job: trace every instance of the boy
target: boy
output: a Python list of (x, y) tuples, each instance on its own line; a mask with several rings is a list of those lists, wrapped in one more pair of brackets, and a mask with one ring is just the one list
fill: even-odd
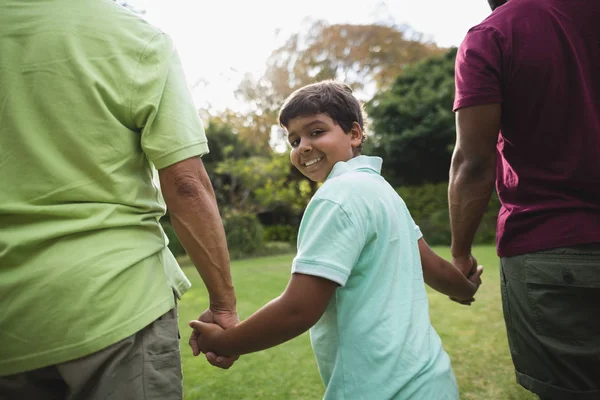
[(291, 148), (291, 162), (306, 176), (315, 182), (324, 182), (306, 208), (298, 234), (298, 252), (293, 262), (291, 279), (284, 293), (234, 328), (223, 330), (218, 326), (197, 321), (189, 323), (199, 336), (194, 351), (211, 352), (224, 356), (239, 355), (269, 348), (296, 337), (310, 328), (311, 341), (321, 375), (326, 387), (325, 399), (414, 399), (431, 400), (458, 399), (458, 391), (448, 355), (443, 350), (440, 339), (430, 323), (427, 297), (423, 282), (424, 274), (434, 288), (461, 301), (469, 301), (479, 286), (480, 267), (470, 282), (457, 269), (433, 253), (422, 238), (403, 201), (394, 190), (379, 174), (382, 162), (380, 158), (360, 156), (363, 140), (363, 109), (346, 85), (330, 81), (304, 86), (289, 97), (280, 111), (279, 122), (287, 131)]

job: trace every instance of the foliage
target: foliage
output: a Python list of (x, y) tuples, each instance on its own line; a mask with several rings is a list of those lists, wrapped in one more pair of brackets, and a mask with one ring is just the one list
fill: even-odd
[(397, 76), (401, 74), (406, 66), (440, 51), (435, 45), (422, 42), (422, 35), (416, 34), (409, 38), (404, 28), (392, 25), (374, 24), (338, 24), (330, 25), (323, 21), (316, 21), (308, 31), (292, 35), (285, 44), (273, 52), (268, 63), (270, 69), (279, 80), (272, 82), (280, 86), (273, 86), (280, 93), (300, 86), (310, 82), (326, 79), (340, 79), (357, 89), (362, 89), (366, 83), (373, 82), (380, 88), (389, 86)]
[(296, 243), (297, 237), (298, 228), (293, 226), (287, 225), (274, 225), (265, 227), (265, 240), (270, 241), (278, 241), (290, 243)]
[[(426, 184), (421, 186), (401, 187), (396, 190), (405, 202), (413, 218), (421, 230), (426, 241), (432, 245), (450, 245), (451, 237), (447, 197), (448, 189), (448, 183), (440, 183), (438, 184)], [(500, 206), (499, 200), (496, 193), (494, 193), (474, 239), (474, 244), (494, 243), (496, 231), (496, 222)]]
[(270, 149), (266, 151), (258, 149), (245, 141), (241, 140), (228, 116), (212, 117), (207, 125), (206, 132), (209, 141), (210, 153), (203, 157), (203, 161), (211, 180), (220, 209), (224, 211), (232, 210), (256, 213), (264, 213), (279, 208), (280, 212), (298, 214), (306, 205), (316, 187), (291, 166), (288, 153), (274, 153)]
[(269, 138), (273, 123), (276, 119), (276, 116), (280, 103), (273, 103), (273, 108), (272, 113), (266, 110), (257, 107), (251, 102), (245, 99), (247, 103), (251, 106), (251, 111), (247, 112), (234, 111), (229, 109), (224, 110), (217, 115), (211, 115), (209, 118), (209, 124), (207, 130), (207, 138), (212, 131), (211, 124), (217, 130), (228, 130), (236, 136), (237, 150), (249, 150), (251, 154), (260, 155), (267, 155), (272, 152), (269, 143)]
[(163, 218), (161, 222), (162, 227), (168, 239), (168, 247), (173, 255), (176, 257), (181, 256), (187, 254), (183, 246), (180, 242), (171, 223), (167, 219)]
[(249, 112), (239, 116), (244, 122), (244, 129), (239, 132), (243, 139), (256, 144), (261, 143), (265, 145), (269, 142), (273, 127), (277, 125), (277, 113), (286, 97), (296, 89), (307, 84), (326, 79), (335, 79), (343, 81), (356, 90), (364, 89), (369, 90), (388, 87), (396, 76), (404, 71), (407, 65), (434, 54), (438, 54), (442, 51), (433, 44), (424, 43), (420, 35), (409, 36), (406, 29), (397, 26), (377, 24), (367, 25), (336, 24), (330, 25), (322, 21), (315, 21), (309, 30), (291, 35), (281, 47), (273, 51), (267, 61), (266, 73), (257, 79), (251, 75), (246, 75), (239, 87), (237, 94), (250, 105)]
[(227, 202), (233, 209), (256, 213), (264, 212), (279, 206), (286, 206), (298, 212), (305, 207), (313, 192), (311, 185), (306, 179), (293, 179), (292, 167), (287, 154), (272, 153), (268, 156), (257, 156), (240, 159), (231, 158), (221, 161), (216, 168), (216, 174), (228, 177), (225, 187), (230, 195)]
[(404, 73), (398, 77), (390, 89), (381, 91), (365, 106), (372, 120), (373, 134), (365, 146), (365, 153), (381, 156), (384, 160), (384, 175), (393, 186), (443, 182), (448, 180), (448, 173), (455, 137), (454, 116), (452, 112), (454, 93), (454, 66), (456, 49), (451, 49), (444, 55), (432, 57), (406, 69)]
[(210, 152), (203, 157), (204, 163), (212, 165), (229, 158), (244, 158), (256, 154), (256, 149), (244, 142), (240, 140), (237, 134), (233, 122), (226, 114), (221, 116), (214, 116), (209, 119), (206, 128), (206, 135), (209, 142)]
[(231, 173), (218, 173), (219, 165), (227, 160), (249, 158), (252, 154), (256, 154), (255, 149), (243, 141), (241, 141), (228, 120), (220, 117), (213, 117), (209, 119), (206, 128), (206, 134), (209, 144), (210, 152), (202, 158), (204, 164), (212, 183), (219, 206), (226, 209), (231, 207), (233, 194), (230, 189), (236, 186), (236, 182), (232, 180)]
[[(224, 219), (224, 222), (230, 255), (232, 259), (246, 258), (262, 256), (269, 256), (294, 253), (296, 250), (296, 243), (297, 229), (291, 226), (281, 225), (263, 227), (260, 223), (256, 224), (259, 220), (252, 214), (239, 214), (239, 213)], [(186, 252), (179, 240), (171, 224), (166, 217), (162, 219), (161, 224), (168, 238), (168, 247), (175, 257), (185, 256)], [(241, 225), (235, 225), (241, 223)]]
[(264, 245), (254, 256), (260, 257), (280, 255), (285, 255), (294, 254), (296, 251), (296, 245), (289, 242), (275, 241), (267, 241)]
[(250, 213), (233, 212), (225, 215), (223, 220), (230, 257), (234, 259), (251, 256), (258, 252), (262, 247), (264, 242), (264, 232), (262, 226), (255, 215)]
[[(464, 400), (476, 400), (489, 399), (534, 400), (538, 397), (528, 393), (516, 383), (502, 315), (497, 258), (493, 246), (474, 247), (474, 254), (485, 269), (483, 276), (484, 284), (471, 307), (461, 306), (428, 289), (432, 325), (441, 337), (445, 351), (449, 354), (460, 391), (460, 398)], [(263, 399), (268, 400), (299, 399), (322, 399), (324, 391), (310, 342), (308, 333), (271, 349), (242, 356), (230, 370), (226, 371), (213, 367), (202, 357), (194, 357), (189, 349), (188, 342), (190, 330), (188, 321), (195, 319), (208, 304), (208, 298), (202, 282), (195, 270), (183, 267), (192, 283), (192, 287), (179, 303), (179, 325), (181, 333), (181, 353), (183, 368), (185, 399)], [(238, 310), (241, 320), (245, 319), (268, 302), (281, 294), (289, 280), (292, 255), (250, 259), (232, 262), (231, 269), (238, 300)], [(443, 257), (449, 257), (448, 250), (433, 248)]]

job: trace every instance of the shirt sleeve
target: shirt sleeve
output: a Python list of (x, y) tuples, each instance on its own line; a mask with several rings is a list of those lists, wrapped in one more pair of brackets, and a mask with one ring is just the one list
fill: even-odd
[(342, 286), (345, 285), (364, 247), (366, 234), (337, 203), (323, 199), (314, 199), (309, 204), (305, 212), (300, 228), (298, 238), (298, 252), (292, 264), (292, 273), (299, 273), (321, 277), (335, 282)]
[(490, 28), (473, 28), (466, 36), (459, 48), (456, 56), (455, 73), (455, 83), (456, 87), (453, 111), (466, 107), (488, 104), (501, 103), (503, 99), (502, 94), (502, 75), (505, 53), (503, 49), (504, 40), (500, 33)]
[(413, 223), (416, 236), (417, 241), (424, 237), (423, 236), (422, 232), (419, 227), (414, 221), (413, 219)]
[(144, 152), (158, 170), (188, 158), (209, 153), (205, 132), (187, 84), (179, 57), (169, 37), (163, 33), (158, 33), (147, 45), (140, 58), (136, 69), (131, 106), (132, 121), (141, 132), (141, 145)]

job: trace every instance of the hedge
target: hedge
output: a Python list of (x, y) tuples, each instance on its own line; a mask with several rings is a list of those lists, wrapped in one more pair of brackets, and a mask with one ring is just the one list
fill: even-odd
[[(440, 183), (438, 184), (428, 184), (420, 186), (404, 187), (397, 188), (397, 191), (405, 202), (413, 218), (422, 231), (425, 238), (430, 245), (449, 245), (451, 241), (451, 235), (449, 222), (448, 201), (448, 183)], [(474, 239), (474, 244), (490, 244), (495, 242), (496, 222), (500, 205), (498, 198), (495, 192), (494, 192), (484, 216)]]

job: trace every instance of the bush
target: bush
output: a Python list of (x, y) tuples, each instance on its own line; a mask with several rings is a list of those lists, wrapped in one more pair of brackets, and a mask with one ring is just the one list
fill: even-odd
[(229, 252), (231, 259), (237, 259), (252, 256), (259, 252), (263, 245), (264, 241), (264, 230), (255, 214), (248, 213), (234, 212), (224, 216), (223, 220), (228, 246)]
[[(397, 191), (405, 202), (413, 218), (423, 233), (425, 240), (431, 245), (450, 245), (451, 239), (451, 235), (449, 222), (448, 201), (447, 193), (448, 189), (448, 183), (440, 183), (438, 184), (428, 184), (420, 186), (404, 187), (397, 188)], [(474, 239), (474, 244), (489, 244), (495, 242), (496, 224), (500, 204), (496, 193), (494, 191), (486, 212), (479, 227)]]
[(297, 228), (289, 225), (272, 225), (270, 226), (266, 226), (264, 230), (265, 234), (265, 241), (270, 242), (277, 242), (296, 243), (297, 239)]
[(262, 248), (254, 255), (262, 257), (288, 254), (292, 254), (296, 252), (296, 245), (288, 242), (273, 241), (269, 242), (266, 242)]
[(161, 220), (161, 224), (166, 235), (168, 239), (168, 247), (175, 257), (181, 256), (187, 254), (184, 248), (180, 242), (176, 234), (172, 225), (169, 221), (165, 220)]

